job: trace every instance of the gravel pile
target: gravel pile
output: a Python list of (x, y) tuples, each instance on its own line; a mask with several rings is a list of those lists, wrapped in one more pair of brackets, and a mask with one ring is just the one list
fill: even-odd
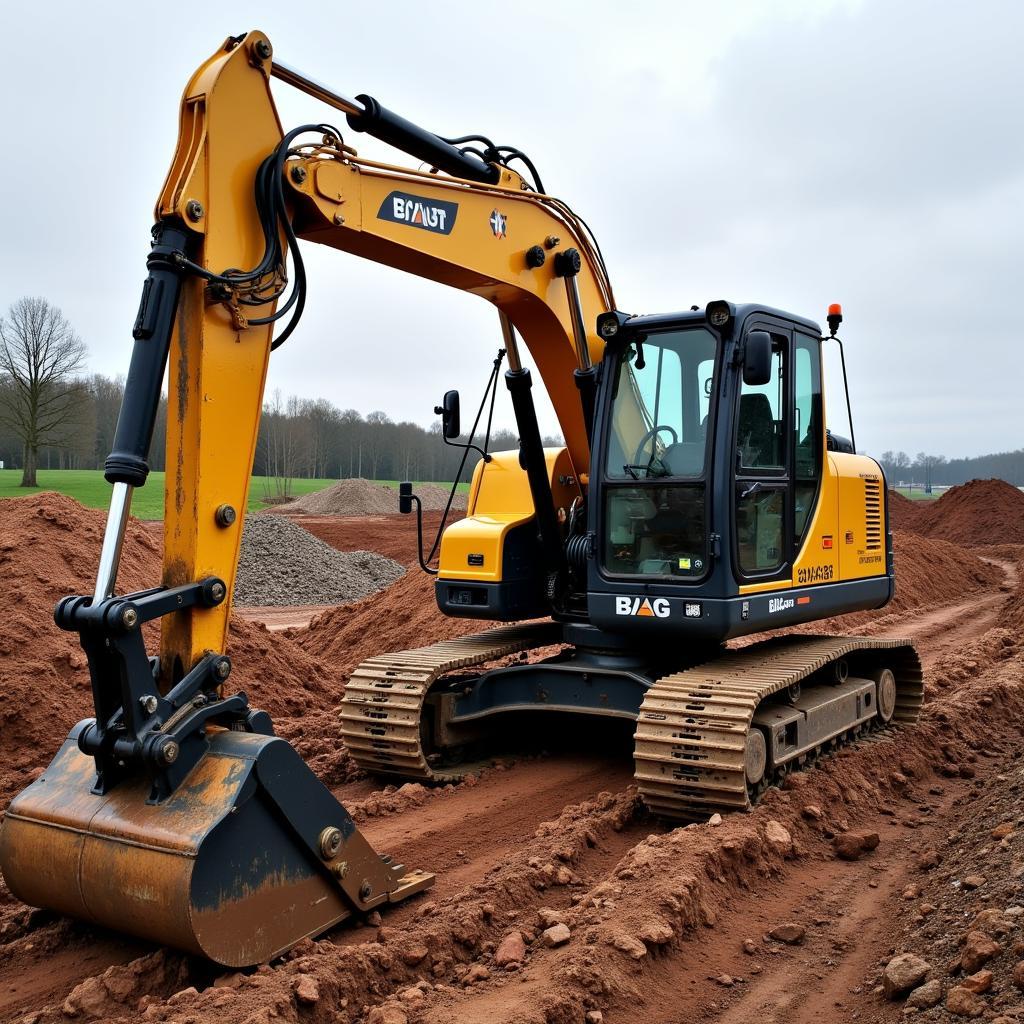
[(234, 597), (236, 604), (250, 606), (340, 604), (360, 599), (383, 589), (400, 578), (405, 570), (400, 563), (370, 551), (339, 552), (301, 527), (280, 517), (257, 513), (246, 517)]
[[(398, 513), (398, 491), (390, 486), (362, 478), (342, 480), (322, 490), (305, 495), (293, 501), (270, 510), (274, 514), (345, 515), (357, 516), (370, 515), (384, 515)], [(447, 500), (448, 488), (437, 484), (422, 484), (415, 489), (421, 500), (425, 510), (442, 510)], [(452, 508), (464, 510), (466, 506), (465, 494), (457, 494)]]

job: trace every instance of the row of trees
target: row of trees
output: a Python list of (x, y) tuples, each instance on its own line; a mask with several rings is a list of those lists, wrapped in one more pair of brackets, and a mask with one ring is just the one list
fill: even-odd
[[(0, 461), (22, 469), (22, 485), (35, 486), (37, 468), (100, 469), (111, 448), (124, 389), (123, 380), (82, 374), (87, 349), (58, 308), (39, 298), (22, 298), (0, 320)], [(462, 460), (463, 450), (442, 443), (439, 424), (429, 431), (414, 423), (392, 421), (382, 410), (364, 415), (353, 409), (341, 410), (325, 399), (305, 400), (275, 393), (265, 405), (253, 473), (272, 478), (275, 491), (285, 497), (292, 479), (304, 477), (330, 478), (365, 477), (374, 479), (453, 480)], [(154, 470), (163, 470), (167, 407), (164, 398), (159, 407), (150, 461)], [(501, 430), (491, 436), (491, 451), (517, 447), (516, 436)], [(477, 458), (471, 453), (463, 476), (471, 472)]]
[(913, 459), (904, 451), (884, 451), (879, 460), (885, 470), (889, 483), (894, 485), (903, 482), (929, 490), (935, 485), (942, 486), (956, 485), (978, 478), (1000, 478), (1016, 486), (1024, 486), (1024, 448), (1019, 450), (958, 459), (948, 459), (944, 456), (920, 452)]
[[(61, 311), (42, 298), (21, 298), (0, 319), (0, 458), (6, 465), (22, 467), (22, 485), (35, 486), (37, 467), (99, 469), (110, 450), (124, 389), (123, 380), (83, 375), (87, 349)], [(392, 421), (384, 412), (374, 411), (365, 416), (353, 409), (342, 410), (325, 400), (285, 399), (277, 392), (265, 406), (254, 473), (271, 478), (280, 497), (288, 493), (290, 479), (305, 477), (328, 478), (365, 477), (375, 479), (454, 480), (462, 460), (463, 451), (442, 443), (439, 424), (428, 431), (414, 423)], [(1009, 452), (955, 460), (922, 452), (912, 459), (905, 451), (885, 451), (880, 459), (891, 483), (906, 481), (925, 486), (957, 484), (978, 477), (999, 477), (1017, 486), (1024, 486), (1024, 449)], [(151, 457), (152, 468), (163, 469), (166, 428), (166, 400), (160, 405)], [(491, 437), (491, 451), (515, 448), (516, 436), (504, 430)], [(476, 463), (475, 454), (466, 461), (467, 474)]]

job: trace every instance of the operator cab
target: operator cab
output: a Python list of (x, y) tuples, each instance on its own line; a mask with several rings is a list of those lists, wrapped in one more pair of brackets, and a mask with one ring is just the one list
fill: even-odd
[[(754, 585), (790, 587), (821, 492), (827, 449), (839, 450), (837, 442), (826, 443), (822, 392), (821, 331), (815, 323), (766, 307), (716, 302), (701, 310), (661, 316), (627, 317), (612, 313), (598, 325), (609, 346), (602, 368), (591, 490), (589, 530), (595, 541), (587, 578), (591, 619), (607, 628), (629, 629), (620, 610), (631, 607), (619, 595), (646, 596), (650, 618), (704, 620), (710, 634), (750, 632), (722, 620), (715, 627), (706, 621), (716, 601), (733, 602)], [(677, 615), (673, 598), (686, 601), (692, 599)]]

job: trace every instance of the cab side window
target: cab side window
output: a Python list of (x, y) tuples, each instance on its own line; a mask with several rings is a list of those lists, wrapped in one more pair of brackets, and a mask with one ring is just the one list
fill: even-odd
[(785, 394), (782, 351), (784, 339), (773, 339), (772, 376), (768, 384), (756, 386), (743, 384), (739, 402), (737, 445), (740, 469), (749, 471), (770, 470), (782, 471), (785, 467), (785, 451), (783, 427)]
[(736, 522), (739, 570), (745, 575), (765, 574), (779, 568), (786, 559), (786, 510), (788, 501), (787, 444), (786, 422), (787, 400), (786, 374), (788, 361), (785, 357), (788, 338), (774, 334), (770, 381), (766, 385), (751, 386), (744, 383), (740, 391), (736, 433)]
[(799, 549), (816, 501), (822, 470), (822, 415), (820, 345), (819, 339), (797, 333), (794, 339), (794, 416), (793, 424), (795, 461), (794, 472), (794, 548)]

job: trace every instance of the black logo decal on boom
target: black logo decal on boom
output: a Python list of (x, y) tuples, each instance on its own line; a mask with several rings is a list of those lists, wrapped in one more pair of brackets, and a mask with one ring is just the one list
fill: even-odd
[(454, 226), (458, 209), (458, 203), (430, 199), (393, 190), (384, 200), (377, 215), (379, 219), (403, 224), (446, 235), (450, 234)]

